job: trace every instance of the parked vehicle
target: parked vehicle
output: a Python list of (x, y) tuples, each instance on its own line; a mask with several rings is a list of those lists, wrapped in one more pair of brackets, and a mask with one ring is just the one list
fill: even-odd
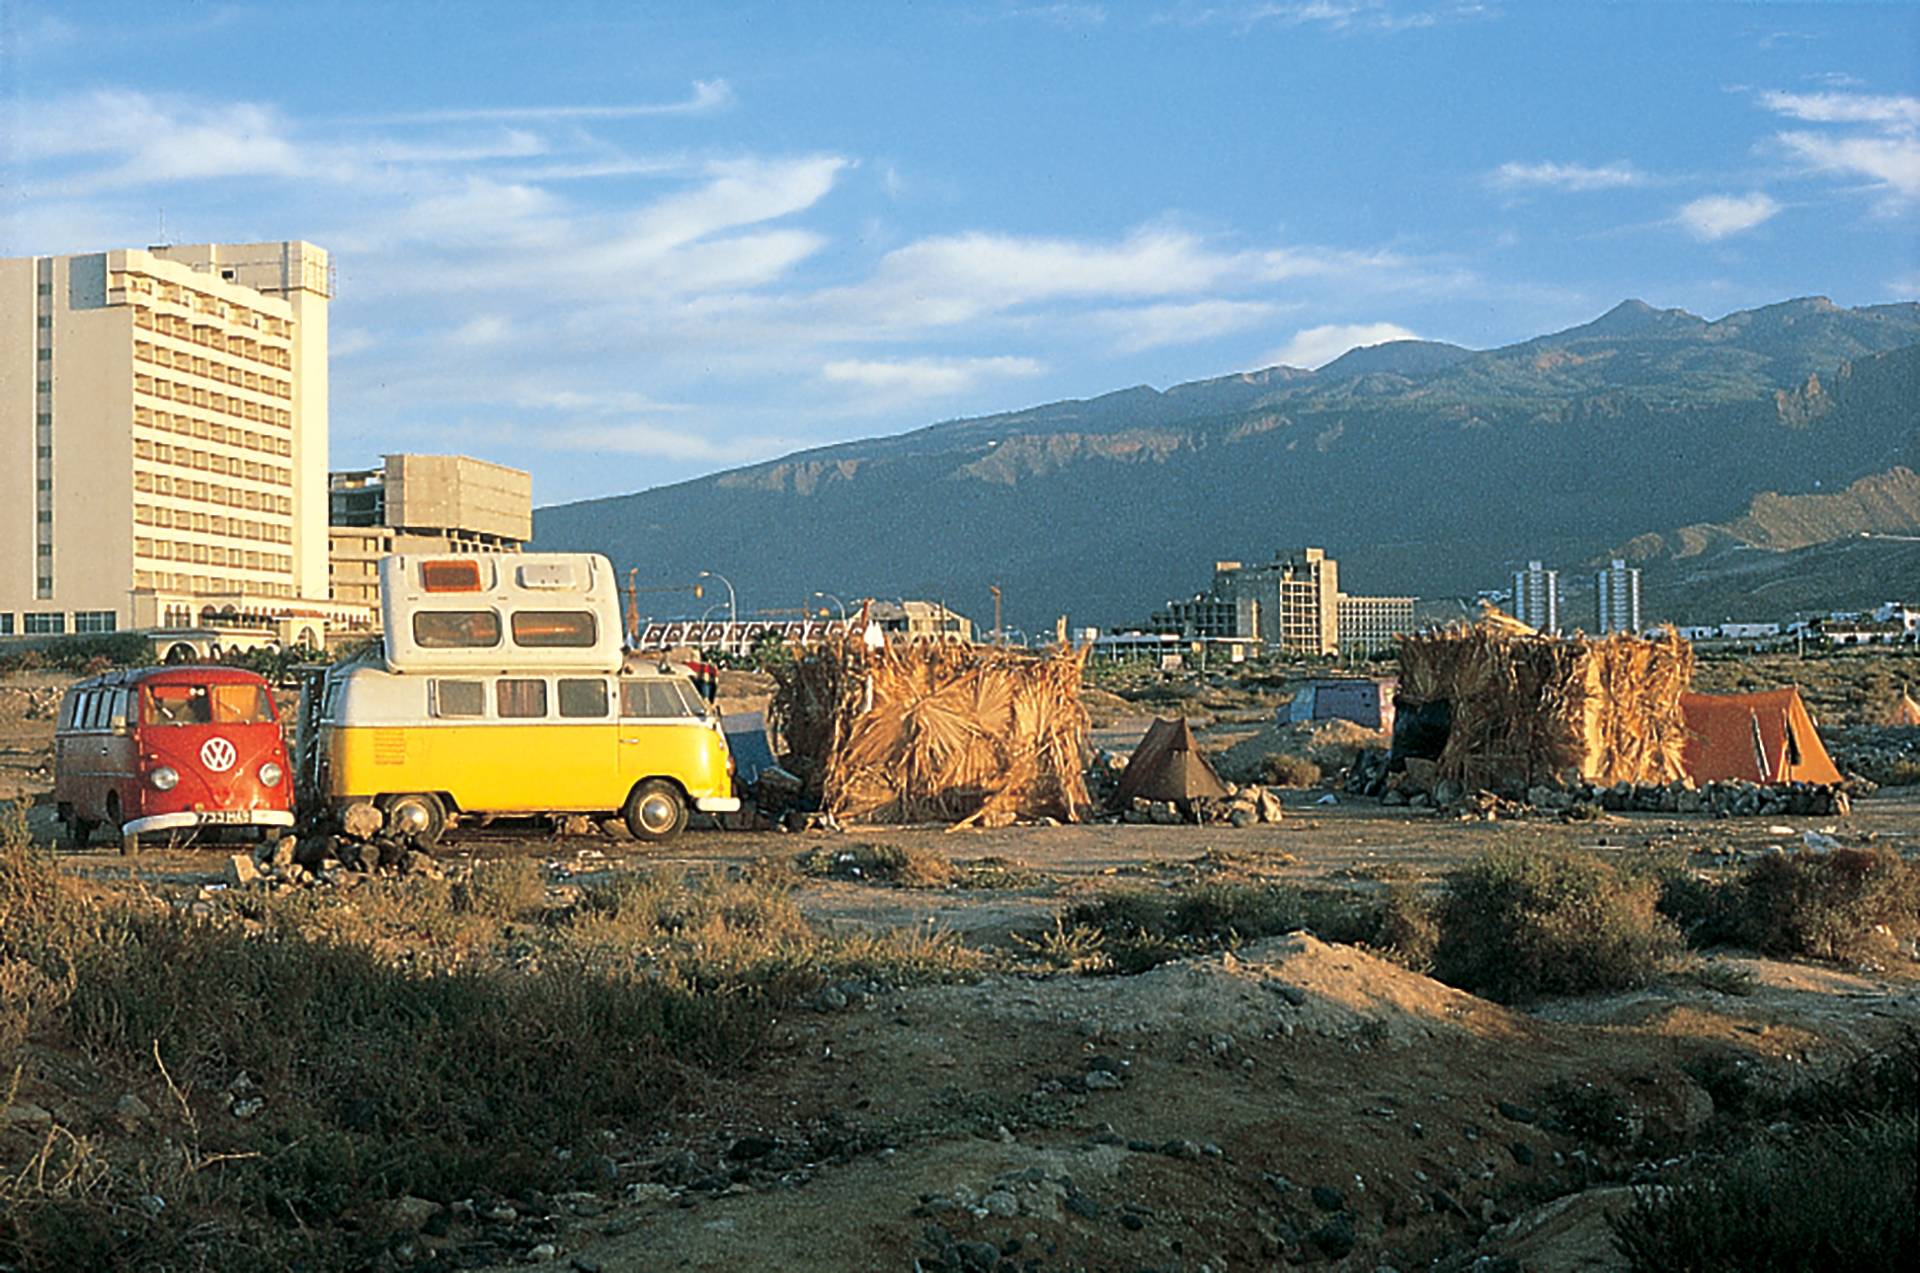
[(301, 747), (304, 787), (336, 810), (367, 803), (381, 811), (386, 830), (432, 842), (460, 816), (619, 813), (639, 840), (667, 840), (684, 828), (690, 809), (716, 813), (737, 811), (731, 758), (719, 720), (682, 670), (630, 660), (624, 649), (612, 568), (604, 557), (589, 554), (391, 556), (381, 563), (384, 651), (326, 671)]
[(135, 851), (142, 837), (231, 827), (252, 828), (273, 837), (294, 823), (288, 761), (271, 689), (259, 674), (224, 667), (174, 666), (115, 672), (89, 678), (70, 687), (62, 701), (55, 733), (55, 796), (58, 812), (74, 845), (86, 845), (95, 829), (104, 825), (118, 830), (124, 851)]

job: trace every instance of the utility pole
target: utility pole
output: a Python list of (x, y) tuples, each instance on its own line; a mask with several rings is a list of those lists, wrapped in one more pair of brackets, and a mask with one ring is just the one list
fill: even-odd
[(1002, 592), (999, 586), (990, 584), (990, 591), (993, 598), (994, 608), (994, 639), (996, 645), (1004, 642), (1004, 631), (1002, 625)]

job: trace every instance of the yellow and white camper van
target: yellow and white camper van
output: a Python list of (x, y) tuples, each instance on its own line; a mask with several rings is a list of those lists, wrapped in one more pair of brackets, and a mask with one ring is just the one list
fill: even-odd
[(390, 556), (380, 564), (385, 651), (326, 673), (316, 723), (315, 786), (336, 809), (367, 802), (383, 812), (387, 829), (432, 841), (459, 816), (620, 812), (634, 836), (644, 840), (666, 840), (684, 828), (689, 810), (737, 811), (731, 759), (719, 721), (684, 674), (625, 655), (613, 569), (603, 556), (588, 554), (514, 555)]

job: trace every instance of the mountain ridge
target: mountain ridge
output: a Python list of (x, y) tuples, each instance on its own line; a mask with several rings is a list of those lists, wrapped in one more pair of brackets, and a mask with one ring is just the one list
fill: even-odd
[(716, 568), (775, 607), (816, 590), (865, 595), (930, 595), (976, 611), (990, 582), (1004, 587), (1015, 623), (1040, 628), (1061, 612), (1104, 626), (1139, 621), (1167, 598), (1193, 593), (1215, 557), (1255, 557), (1308, 542), (1329, 548), (1349, 591), (1446, 595), (1495, 584), (1518, 559), (1555, 557), (1570, 569), (1658, 528), (1735, 523), (1765, 490), (1791, 498), (1920, 461), (1912, 404), (1920, 398), (1920, 303), (1844, 309), (1823, 298), (1798, 298), (1713, 320), (1627, 301), (1592, 322), (1488, 351), (1406, 340), (1352, 351), (1315, 372), (1277, 366), (1155, 389), (1148, 385), (820, 447), (663, 488), (538, 510), (536, 546), (602, 550), (664, 581)]

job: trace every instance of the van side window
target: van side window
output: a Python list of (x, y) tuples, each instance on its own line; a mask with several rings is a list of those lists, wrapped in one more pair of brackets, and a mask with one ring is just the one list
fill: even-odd
[(86, 717), (84, 727), (91, 730), (104, 727), (106, 715), (107, 692), (103, 690), (88, 691), (86, 698)]
[(511, 618), (515, 645), (531, 648), (591, 648), (597, 643), (597, 625), (595, 617), (591, 611), (529, 611), (516, 611)]
[(69, 692), (62, 701), (56, 725), (56, 730), (69, 730), (75, 727), (76, 711), (81, 699), (81, 694), (77, 692)]
[(432, 715), (443, 718), (477, 718), (484, 716), (485, 706), (484, 684), (480, 681), (436, 679), (432, 681), (433, 698)]
[(677, 681), (662, 678), (656, 679), (626, 681), (622, 683), (622, 715), (629, 717), (654, 718), (683, 718), (699, 715), (690, 706)]
[(599, 679), (579, 679), (563, 678), (558, 681), (558, 703), (560, 716), (564, 718), (604, 718), (610, 713), (606, 683)]
[(413, 636), (416, 644), (425, 649), (489, 648), (500, 644), (501, 626), (498, 614), (490, 610), (457, 611), (418, 611), (412, 617)]
[(543, 678), (502, 678), (496, 684), (496, 714), (502, 718), (538, 718), (547, 716), (547, 685)]

